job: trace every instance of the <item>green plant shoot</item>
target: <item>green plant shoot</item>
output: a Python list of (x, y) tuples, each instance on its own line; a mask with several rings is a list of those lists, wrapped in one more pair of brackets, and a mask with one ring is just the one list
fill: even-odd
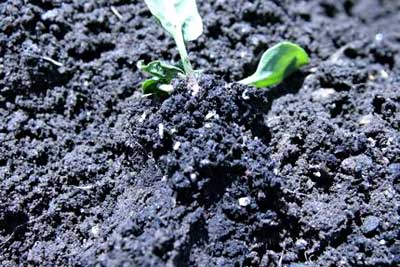
[(198, 12), (195, 0), (144, 0), (149, 8), (151, 13), (156, 17), (161, 24), (173, 37), (178, 49), (181, 58), (181, 62), (180, 66), (176, 66), (157, 60), (146, 65), (141, 61), (137, 63), (137, 68), (153, 77), (149, 78), (142, 83), (142, 89), (145, 94), (170, 93), (173, 89), (170, 84), (172, 80), (179, 75), (184, 76), (192, 76), (195, 72), (192, 68), (186, 48), (185, 41), (192, 41), (198, 38), (203, 33), (203, 25), (202, 20)]
[(176, 43), (181, 59), (184, 71), (187, 75), (191, 75), (193, 73), (193, 69), (190, 63), (187, 51), (185, 45), (185, 41), (192, 41), (198, 38), (203, 33), (203, 25), (202, 20), (199, 14), (195, 0), (145, 0), (145, 2), (154, 16), (159, 20), (161, 24), (173, 37)]
[(240, 83), (250, 85), (260, 88), (275, 85), (283, 81), (288, 76), (299, 69), (301, 67), (309, 63), (309, 57), (303, 48), (291, 42), (282, 42), (267, 50), (262, 57), (255, 73), (249, 77), (238, 82)]
[[(151, 12), (158, 20), (165, 29), (171, 34), (175, 41), (181, 58), (181, 64), (176, 66), (157, 60), (146, 65), (141, 61), (138, 62), (137, 67), (153, 77), (142, 82), (142, 89), (145, 94), (170, 93), (174, 90), (170, 84), (172, 80), (178, 76), (188, 77), (193, 77), (195, 72), (191, 66), (185, 44), (185, 41), (192, 41), (198, 38), (203, 32), (203, 24), (196, 5), (196, 0), (144, 0)], [(309, 57), (303, 48), (291, 42), (282, 42), (267, 50), (263, 55), (254, 74), (240, 81), (240, 83), (260, 88), (275, 85), (281, 82), (288, 76), (303, 66), (309, 63)]]

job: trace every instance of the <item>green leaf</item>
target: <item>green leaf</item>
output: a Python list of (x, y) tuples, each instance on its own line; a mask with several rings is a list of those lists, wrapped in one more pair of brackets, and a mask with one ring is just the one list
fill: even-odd
[(144, 94), (166, 93), (170, 93), (173, 89), (170, 84), (172, 80), (179, 75), (183, 75), (184, 73), (182, 69), (176, 66), (171, 65), (167, 63), (156, 60), (158, 61), (153, 61), (146, 65), (142, 60), (137, 63), (137, 68), (146, 73), (151, 74), (152, 78), (145, 80), (142, 84), (142, 89)]
[(309, 57), (303, 48), (291, 42), (282, 42), (267, 50), (263, 55), (260, 61), (256, 71), (253, 75), (238, 82), (247, 85), (252, 85), (259, 88), (275, 85), (281, 82), (288, 76), (303, 66), (309, 63)]
[(142, 90), (144, 94), (151, 94), (158, 93), (158, 85), (160, 84), (160, 80), (157, 78), (152, 78), (145, 80), (142, 84)]
[(174, 89), (172, 85), (164, 83), (159, 79), (155, 77), (154, 77), (144, 81), (142, 84), (142, 88), (143, 94), (152, 94), (163, 95), (171, 93), (173, 90)]
[(184, 74), (184, 71), (180, 68), (178, 67), (159, 60), (153, 61), (146, 65), (143, 60), (142, 60), (137, 63), (137, 65), (138, 69), (151, 75), (159, 78), (162, 79), (172, 80), (174, 78), (179, 74)]
[(198, 38), (202, 34), (203, 30), (203, 25), (202, 20), (198, 12), (197, 6), (195, 0), (145, 0), (145, 2), (149, 8), (152, 14), (160, 21), (162, 25), (169, 33), (175, 37), (178, 31), (182, 33), (184, 40), (188, 41), (192, 41)]
[(195, 0), (175, 0), (175, 5), (177, 12), (183, 19), (182, 29), (183, 35), (185, 41), (191, 41), (195, 40), (202, 34), (203, 30), (203, 23), (201, 18), (198, 12), (197, 6)]

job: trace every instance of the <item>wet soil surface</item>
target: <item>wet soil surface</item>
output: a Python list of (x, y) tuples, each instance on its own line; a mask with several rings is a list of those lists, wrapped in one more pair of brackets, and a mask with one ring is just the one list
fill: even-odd
[[(167, 99), (141, 96), (139, 87), (143, 77), (135, 67), (137, 60), (163, 59), (171, 61), (179, 60), (171, 38), (154, 22), (142, 1), (106, 0), (97, 1), (3, 0), (0, 4), (0, 266), (11, 266), (365, 266), (398, 266), (400, 262), (400, 86), (400, 2), (396, 0), (366, 0), (254, 1), (236, 0), (198, 1), (205, 25), (204, 35), (188, 46), (194, 66), (206, 72), (198, 81), (174, 81), (175, 92)], [(282, 40), (290, 40), (303, 46), (312, 58), (311, 64), (271, 90), (258, 90), (232, 83), (251, 73), (264, 50)]]

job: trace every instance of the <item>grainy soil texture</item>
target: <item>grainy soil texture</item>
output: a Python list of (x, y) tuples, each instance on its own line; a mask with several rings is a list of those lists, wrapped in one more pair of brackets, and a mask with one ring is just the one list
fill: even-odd
[[(400, 0), (198, 0), (199, 11), (204, 20), (204, 34), (197, 40), (187, 45), (194, 68), (204, 70), (196, 85), (181, 79), (173, 80), (175, 91), (167, 98), (141, 95), (140, 84), (144, 77), (135, 67), (139, 60), (161, 59), (178, 63), (179, 57), (172, 38), (155, 22), (143, 1), (113, 0), (0, 0), (0, 266), (65, 266), (222, 267), (239, 266), (289, 267), (400, 266)], [(265, 90), (243, 86), (234, 82), (251, 74), (265, 49), (283, 40), (298, 43), (310, 54), (311, 63), (285, 80), (282, 84)]]

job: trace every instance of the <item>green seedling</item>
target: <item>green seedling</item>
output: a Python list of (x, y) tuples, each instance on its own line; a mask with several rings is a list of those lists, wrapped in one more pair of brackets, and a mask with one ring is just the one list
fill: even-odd
[[(173, 79), (177, 77), (193, 77), (197, 72), (193, 70), (184, 42), (196, 40), (203, 33), (203, 25), (202, 20), (199, 14), (195, 0), (144, 0), (151, 12), (158, 20), (161, 24), (173, 37), (177, 46), (181, 59), (181, 64), (176, 66), (160, 61), (153, 61), (146, 65), (143, 61), (138, 62), (137, 66), (141, 70), (153, 77), (142, 82), (142, 89), (145, 94), (163, 92), (170, 93), (174, 90), (170, 84)], [(254, 74), (238, 82), (240, 83), (261, 88), (278, 84), (291, 74), (303, 66), (309, 63), (309, 57), (303, 48), (293, 43), (285, 41), (278, 44), (267, 50), (263, 55)]]
[(181, 66), (174, 66), (165, 62), (158, 61), (154, 61), (146, 65), (142, 62), (138, 62), (138, 68), (143, 71), (153, 76), (152, 78), (147, 80), (142, 83), (142, 88), (145, 94), (150, 93), (154, 93), (158, 91), (170, 92), (172, 86), (168, 86), (172, 80), (174, 78), (179, 75), (187, 76), (191, 76), (194, 74), (185, 45), (185, 41), (192, 41), (197, 39), (203, 32), (203, 25), (202, 20), (198, 12), (196, 2), (195, 0), (144, 0), (151, 12), (158, 20), (161, 24), (173, 37), (177, 46), (181, 59)]

